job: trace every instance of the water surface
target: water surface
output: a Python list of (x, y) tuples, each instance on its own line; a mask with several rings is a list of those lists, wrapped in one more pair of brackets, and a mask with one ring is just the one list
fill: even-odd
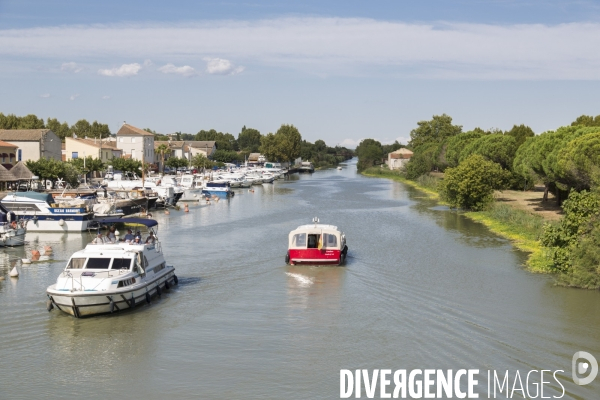
[[(413, 189), (396, 182), (359, 176), (352, 162), (342, 170), (321, 171), (238, 192), (233, 199), (206, 206), (191, 205), (190, 212), (155, 213), (166, 259), (175, 266), (181, 285), (157, 301), (127, 313), (78, 320), (70, 316), (45, 309), (45, 288), (54, 282), (71, 253), (86, 245), (89, 235), (28, 234), (26, 248), (0, 250), (0, 275), (8, 279), (0, 284), (0, 399), (126, 398), (171, 399), (205, 398), (288, 399), (339, 398), (339, 369), (471, 368), (504, 370), (564, 369), (565, 398), (598, 398), (600, 377), (591, 386), (579, 387), (570, 382), (570, 361), (575, 351), (584, 350), (600, 357), (600, 293), (555, 287), (548, 276), (530, 274), (521, 267), (527, 256), (482, 226), (436, 204)], [(324, 223), (338, 225), (347, 235), (350, 256), (345, 267), (286, 266), (284, 261), (288, 232), (316, 216)], [(54, 248), (53, 261), (21, 266), (19, 260), (29, 250), (48, 244)], [(16, 281), (8, 277), (8, 270), (18, 264), (22, 276)], [(559, 386), (551, 384), (544, 395), (561, 393)], [(484, 398), (485, 386), (477, 387)]]

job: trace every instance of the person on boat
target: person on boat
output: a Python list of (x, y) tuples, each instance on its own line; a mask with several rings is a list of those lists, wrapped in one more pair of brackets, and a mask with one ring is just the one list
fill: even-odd
[(133, 245), (134, 244), (142, 244), (141, 241), (141, 236), (138, 236), (136, 235), (133, 241), (129, 243)]
[(131, 243), (134, 239), (135, 238), (133, 234), (131, 229), (129, 229), (128, 228), (127, 233), (124, 238), (124, 241), (127, 243)]
[(105, 243), (103, 235), (100, 233), (98, 233), (96, 237), (91, 243), (94, 244), (103, 244)]
[(156, 239), (153, 232), (151, 230), (147, 238), (145, 243), (148, 244), (154, 244)]
[(15, 230), (16, 230), (18, 226), (17, 227), (17, 222), (13, 220), (10, 224), (10, 227)]
[(116, 241), (115, 228), (113, 227), (111, 227), (107, 233), (106, 236), (106, 242), (109, 243), (115, 243)]

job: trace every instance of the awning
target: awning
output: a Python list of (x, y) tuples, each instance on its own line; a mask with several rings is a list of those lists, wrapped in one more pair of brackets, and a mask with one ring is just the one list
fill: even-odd
[(158, 222), (156, 220), (143, 218), (105, 218), (107, 219), (98, 220), (99, 223), (104, 224), (116, 223), (131, 224), (139, 224), (144, 225), (149, 228), (158, 225)]

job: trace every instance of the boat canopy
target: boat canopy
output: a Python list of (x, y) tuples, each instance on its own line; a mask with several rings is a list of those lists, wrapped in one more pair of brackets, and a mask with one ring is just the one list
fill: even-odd
[(49, 204), (54, 203), (54, 200), (51, 194), (32, 191), (26, 191), (24, 192), (16, 192), (12, 193), (15, 197), (19, 197), (28, 198), (40, 201), (43, 201)]
[(158, 222), (156, 220), (144, 218), (107, 218), (98, 221), (99, 223), (104, 224), (118, 223), (129, 224), (140, 224), (150, 228), (158, 225)]
[(323, 248), (336, 249), (342, 249), (345, 239), (342, 233), (335, 226), (329, 225), (304, 225), (290, 232), (289, 237), (289, 249)]

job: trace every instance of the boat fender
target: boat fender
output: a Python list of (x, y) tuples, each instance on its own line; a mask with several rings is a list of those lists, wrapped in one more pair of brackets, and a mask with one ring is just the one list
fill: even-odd
[(165, 281), (165, 289), (168, 290), (170, 288), (169, 285), (168, 279), (166, 280)]
[(48, 312), (52, 311), (52, 310), (54, 307), (51, 299), (49, 298), (46, 303), (47, 309)]
[(157, 295), (160, 299), (161, 295), (161, 292), (160, 285), (157, 285), (156, 288)]
[(287, 252), (285, 257), (285, 261), (288, 266), (290, 262), (290, 256), (289, 252)]
[(111, 298), (109, 306), (110, 311), (111, 315), (114, 311), (115, 304), (112, 298)]
[(345, 245), (343, 250), (342, 253), (342, 255), (343, 253), (345, 257), (346, 255), (348, 250), (348, 246), (346, 245)]
[(178, 285), (178, 278), (175, 274), (173, 277), (173, 280), (175, 285)]
[(146, 301), (149, 305), (151, 301), (151, 297), (149, 293), (147, 291), (146, 293)]
[(134, 308), (135, 306), (135, 298), (133, 292), (132, 295), (130, 302), (130, 308)]

